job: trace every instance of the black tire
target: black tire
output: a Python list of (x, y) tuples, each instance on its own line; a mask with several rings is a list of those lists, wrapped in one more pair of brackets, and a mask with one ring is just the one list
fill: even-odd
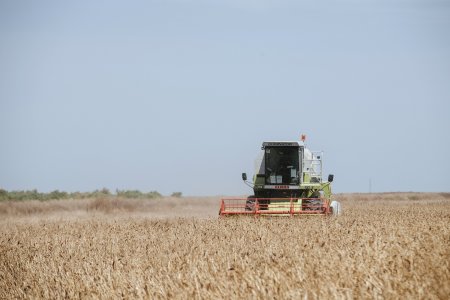
[(247, 197), (245, 208), (245, 211), (254, 211), (255, 209), (255, 205), (256, 199), (255, 201), (255, 196), (252, 195), (252, 196)]
[(308, 207), (304, 209), (307, 211), (317, 211), (323, 209), (319, 206), (322, 204), (322, 200), (318, 199), (307, 199), (302, 202), (307, 205), (311, 205), (314, 207)]

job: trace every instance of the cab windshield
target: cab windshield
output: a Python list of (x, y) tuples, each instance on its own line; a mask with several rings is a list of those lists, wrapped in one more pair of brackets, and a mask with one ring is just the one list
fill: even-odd
[(275, 184), (280, 185), (294, 185), (299, 184), (299, 147), (265, 147), (265, 167), (266, 183), (271, 185)]

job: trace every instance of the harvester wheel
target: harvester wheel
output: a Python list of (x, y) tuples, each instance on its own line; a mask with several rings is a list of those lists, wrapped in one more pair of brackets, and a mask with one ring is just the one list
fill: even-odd
[(343, 212), (342, 211), (340, 202), (336, 201), (333, 200), (330, 205), (332, 215), (335, 216), (339, 215)]
[(309, 211), (317, 211), (322, 209), (321, 204), (322, 204), (322, 200), (318, 199), (306, 199), (302, 201), (306, 206), (304, 209), (304, 210)]
[(248, 197), (247, 198), (245, 208), (246, 211), (254, 211), (255, 209), (255, 196), (250, 196)]

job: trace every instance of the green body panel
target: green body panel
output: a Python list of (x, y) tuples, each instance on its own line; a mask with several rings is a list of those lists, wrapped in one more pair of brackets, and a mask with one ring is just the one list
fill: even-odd
[(305, 183), (309, 183), (311, 179), (310, 176), (310, 174), (304, 173), (303, 176), (303, 182)]
[(265, 183), (265, 177), (263, 177), (259, 176), (259, 177), (255, 175), (253, 181), (255, 186), (261, 186), (262, 189)]
[[(299, 187), (294, 190), (299, 191), (302, 195), (298, 197), (305, 198), (317, 198), (322, 197), (331, 201), (332, 195), (331, 182), (324, 182), (322, 183), (303, 183), (298, 186)], [(254, 188), (255, 194), (267, 191), (264, 187), (264, 178), (257, 178), (255, 175), (254, 180), (254, 184), (255, 182)], [(290, 191), (289, 189), (284, 191)]]

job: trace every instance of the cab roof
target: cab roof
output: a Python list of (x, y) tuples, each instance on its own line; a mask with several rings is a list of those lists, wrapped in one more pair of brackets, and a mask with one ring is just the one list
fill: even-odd
[(305, 144), (301, 141), (265, 141), (267, 142), (263, 142), (262, 146), (265, 147), (303, 147), (304, 145)]

